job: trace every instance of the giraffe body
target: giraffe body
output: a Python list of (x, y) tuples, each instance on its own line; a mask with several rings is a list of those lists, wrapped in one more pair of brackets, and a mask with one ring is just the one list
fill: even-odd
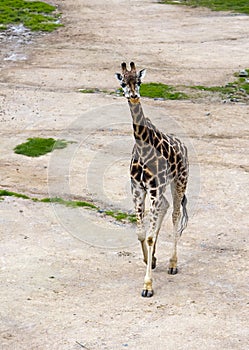
[[(174, 236), (174, 249), (170, 260), (168, 272), (171, 274), (177, 274), (177, 242), (187, 224), (188, 218), (186, 207), (187, 200), (185, 194), (188, 176), (188, 166), (187, 149), (179, 139), (171, 135), (165, 135), (154, 126), (150, 120), (144, 116), (143, 110), (140, 102), (139, 87), (141, 83), (141, 79), (146, 71), (142, 70), (137, 75), (134, 63), (131, 63), (131, 71), (127, 71), (125, 62), (122, 65), (123, 74), (116, 74), (117, 78), (121, 81), (121, 85), (127, 98), (133, 121), (133, 127), (135, 142), (133, 150), (130, 169), (131, 181), (131, 188), (136, 211), (137, 223), (137, 232), (138, 238), (141, 244), (144, 257), (144, 261), (147, 265), (142, 296), (149, 297), (153, 296), (152, 281), (152, 271), (156, 266), (155, 249), (156, 251), (156, 243), (163, 219), (169, 207), (169, 204), (165, 196), (166, 187), (170, 184), (173, 201), (173, 211), (172, 215)], [(150, 225), (147, 234), (144, 225), (145, 199), (148, 194), (150, 201)]]

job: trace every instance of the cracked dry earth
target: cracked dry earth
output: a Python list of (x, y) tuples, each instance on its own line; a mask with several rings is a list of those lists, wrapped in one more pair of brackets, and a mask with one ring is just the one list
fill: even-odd
[[(140, 297), (145, 269), (133, 225), (118, 223), (105, 217), (101, 212), (70, 208), (6, 196), (0, 203), (1, 213), (1, 289), (0, 348), (4, 350), (27, 349), (35, 350), (120, 349), (144, 350), (149, 349), (175, 350), (248, 349), (248, 213), (249, 209), (248, 154), (249, 138), (248, 103), (223, 103), (220, 99), (209, 96), (202, 100), (166, 101), (142, 100), (145, 112), (160, 129), (167, 133), (175, 133), (187, 143), (190, 152), (191, 176), (188, 191), (190, 220), (179, 245), (179, 275), (169, 276), (166, 271), (172, 245), (170, 210), (164, 222), (158, 244), (158, 265), (153, 274), (155, 294), (151, 299)], [(62, 13), (63, 27), (49, 35), (36, 35), (26, 40), (15, 35), (7, 38), (1, 35), (0, 50), (0, 62), (1, 188), (39, 198), (54, 196), (92, 200), (102, 209), (120, 209), (132, 212), (128, 170), (133, 141), (130, 112), (124, 98), (104, 93), (84, 94), (77, 92), (81, 88), (96, 88), (114, 91), (118, 87), (113, 74), (120, 69), (120, 62), (134, 60), (139, 68), (147, 68), (146, 81), (159, 81), (166, 84), (223, 85), (232, 80), (234, 72), (248, 67), (249, 47), (249, 17), (203, 9), (161, 5), (156, 1), (65, 1), (53, 1)], [(13, 148), (28, 138), (36, 136), (62, 138), (73, 142), (65, 149), (34, 159), (15, 154)]]

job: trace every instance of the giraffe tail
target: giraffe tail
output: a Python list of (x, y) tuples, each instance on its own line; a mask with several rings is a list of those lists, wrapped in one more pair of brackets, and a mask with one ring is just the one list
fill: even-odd
[(179, 229), (178, 231), (180, 235), (180, 237), (183, 231), (187, 226), (188, 221), (187, 204), (187, 199), (186, 195), (184, 195), (181, 203), (182, 207), (182, 215)]

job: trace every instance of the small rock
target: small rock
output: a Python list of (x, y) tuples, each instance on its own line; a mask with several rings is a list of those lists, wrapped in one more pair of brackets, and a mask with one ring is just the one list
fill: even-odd
[(249, 74), (248, 73), (245, 69), (241, 70), (240, 69), (239, 76), (240, 77), (248, 77)]
[(235, 98), (230, 98), (231, 103), (232, 102), (237, 102), (235, 103), (239, 102), (239, 99)]

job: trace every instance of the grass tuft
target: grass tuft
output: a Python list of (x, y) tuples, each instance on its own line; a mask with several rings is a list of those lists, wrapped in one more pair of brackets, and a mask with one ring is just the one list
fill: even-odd
[(15, 154), (20, 154), (31, 157), (38, 157), (46, 154), (53, 151), (55, 149), (62, 149), (66, 147), (68, 143), (64, 140), (56, 140), (52, 138), (28, 138), (28, 141), (24, 143), (17, 145), (14, 149)]

